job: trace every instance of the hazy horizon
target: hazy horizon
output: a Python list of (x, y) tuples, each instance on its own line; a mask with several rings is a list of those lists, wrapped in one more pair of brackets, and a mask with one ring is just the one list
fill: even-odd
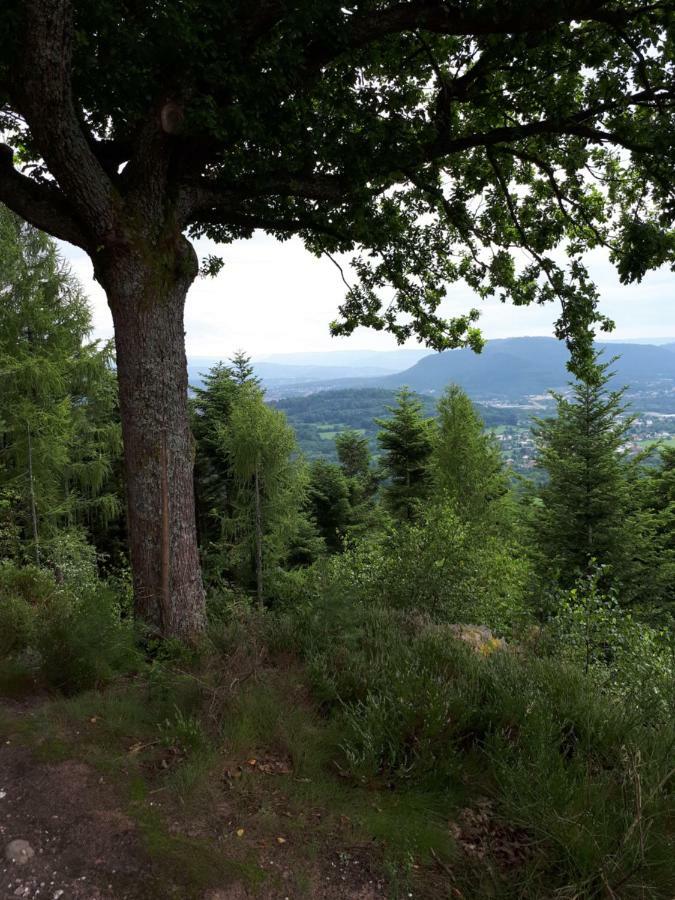
[[(330, 338), (329, 326), (344, 298), (344, 286), (332, 262), (311, 256), (297, 238), (281, 243), (259, 232), (251, 239), (219, 247), (206, 240), (195, 242), (198, 256), (220, 252), (226, 263), (216, 279), (198, 279), (190, 290), (186, 310), (186, 344), (189, 357), (229, 358), (239, 348), (258, 360), (280, 353), (355, 351), (394, 351), (399, 349), (392, 335), (361, 328), (348, 338)], [(675, 341), (675, 306), (670, 302), (675, 286), (675, 274), (664, 268), (648, 274), (641, 284), (622, 286), (604, 251), (593, 251), (586, 259), (601, 296), (601, 311), (617, 322), (615, 332), (599, 335), (599, 340), (650, 343)], [(527, 336), (551, 336), (560, 311), (557, 305), (518, 307), (492, 299), (482, 302), (466, 285), (451, 285), (441, 309), (446, 316), (459, 315), (475, 306), (483, 313), (478, 323), (487, 339)], [(95, 338), (112, 337), (112, 322), (103, 291), (94, 280), (91, 263), (82, 250), (63, 243), (62, 251), (91, 300)], [(403, 349), (426, 349), (413, 341), (407, 341)]]

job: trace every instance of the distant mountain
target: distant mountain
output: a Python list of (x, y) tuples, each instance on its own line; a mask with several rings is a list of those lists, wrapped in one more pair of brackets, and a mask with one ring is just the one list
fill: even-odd
[[(254, 374), (262, 380), (267, 388), (277, 391), (285, 387), (292, 387), (302, 391), (304, 385), (330, 380), (340, 382), (347, 379), (369, 379), (388, 376), (392, 370), (385, 367), (365, 366), (352, 366), (286, 365), (268, 362), (253, 362)], [(191, 386), (199, 386), (203, 381), (203, 376), (220, 360), (208, 358), (190, 358), (188, 362), (188, 379)]]
[(320, 352), (279, 353), (266, 356), (255, 362), (256, 366), (272, 363), (287, 366), (314, 366), (324, 368), (350, 368), (352, 376), (357, 376), (356, 369), (373, 368), (393, 373), (401, 371), (413, 365), (428, 354), (429, 350), (425, 348), (389, 350), (388, 351), (354, 350), (340, 350)]
[[(565, 345), (554, 338), (538, 337), (524, 337), (489, 341), (480, 355), (464, 349), (429, 355), (404, 372), (378, 379), (378, 386), (394, 388), (406, 385), (419, 392), (440, 392), (449, 382), (457, 383), (474, 398), (511, 398), (544, 393), (551, 389), (561, 389), (572, 379), (566, 368), (569, 355)], [(675, 385), (675, 353), (663, 346), (617, 343), (597, 344), (604, 352), (604, 357), (608, 362), (615, 356), (619, 357), (612, 367), (616, 373), (614, 384), (644, 389), (648, 385), (672, 381)]]
[(266, 382), (271, 381), (278, 382), (282, 381), (295, 382), (315, 381), (319, 379), (338, 379), (354, 377), (384, 377), (392, 372), (390, 368), (364, 365), (342, 366), (287, 364), (263, 361), (257, 361), (253, 363), (255, 374)]
[[(406, 369), (429, 353), (426, 349), (404, 349), (392, 351), (339, 351), (275, 354), (253, 362), (255, 374), (263, 381), (267, 388), (277, 393), (285, 387), (294, 387), (302, 392), (304, 385), (328, 380), (342, 383), (343, 379), (368, 379), (386, 376)], [(189, 383), (194, 386), (200, 385), (204, 374), (222, 359), (215, 357), (189, 357), (188, 362)]]
[[(488, 341), (481, 355), (465, 348), (432, 354), (421, 350), (379, 351), (336, 351), (323, 354), (278, 354), (269, 359), (254, 362), (255, 373), (262, 380), (270, 399), (337, 389), (378, 388), (394, 390), (405, 384), (421, 393), (439, 393), (449, 382), (457, 383), (475, 399), (512, 400), (564, 388), (572, 378), (566, 368), (569, 355), (564, 343), (549, 337), (518, 337)], [(634, 343), (606, 342), (598, 344), (608, 361), (616, 356), (614, 386), (627, 385), (641, 392), (653, 384), (662, 392), (664, 384), (675, 390), (675, 344), (653, 345)], [(196, 357), (187, 361), (190, 385), (200, 385), (202, 375), (219, 360), (209, 357)], [(399, 368), (394, 372), (389, 368), (397, 359)], [(411, 358), (415, 363), (406, 368), (400, 364), (410, 363)]]

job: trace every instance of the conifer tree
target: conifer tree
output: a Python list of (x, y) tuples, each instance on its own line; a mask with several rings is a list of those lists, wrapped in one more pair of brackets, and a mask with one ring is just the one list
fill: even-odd
[(249, 355), (240, 350), (235, 353), (228, 365), (220, 361), (202, 376), (203, 385), (194, 387), (191, 402), (191, 426), (196, 445), (194, 476), (197, 523), (201, 549), (208, 552), (209, 545), (220, 540), (222, 536), (222, 523), (225, 517), (230, 514), (229, 503), (233, 476), (229, 456), (223, 452), (222, 433), (229, 423), (234, 402), (245, 384), (259, 385), (259, 381), (254, 375)]
[(366, 479), (369, 475), (371, 456), (367, 438), (363, 437), (359, 432), (353, 429), (348, 429), (336, 435), (335, 442), (338, 459), (343, 472), (348, 478), (359, 477)]
[(347, 480), (351, 510), (349, 532), (355, 535), (377, 525), (378, 515), (376, 504), (376, 496), (378, 488), (378, 476), (371, 464), (371, 452), (367, 438), (353, 428), (337, 434), (335, 441), (339, 464)]
[(632, 494), (633, 466), (622, 451), (631, 422), (623, 399), (625, 390), (609, 390), (611, 362), (602, 363), (595, 351), (592, 363), (572, 385), (571, 398), (555, 393), (556, 417), (537, 420), (534, 435), (537, 448), (537, 465), (546, 473), (547, 481), (541, 491), (541, 505), (535, 506), (533, 539), (541, 555), (543, 572), (555, 576), (562, 587), (571, 588), (580, 573), (588, 573), (594, 563), (606, 567), (606, 576), (616, 585), (624, 581), (641, 537), (630, 524), (635, 502)]
[(243, 350), (237, 350), (231, 360), (230, 371), (235, 382), (239, 385), (241, 385), (247, 382), (251, 382), (256, 385), (260, 385), (260, 379), (254, 375), (254, 368), (251, 362), (251, 358)]
[(458, 385), (449, 385), (437, 405), (438, 414), (433, 456), (433, 467), (434, 481), (438, 491), (453, 503), (459, 514), (468, 519), (474, 520), (484, 515), (491, 502), (504, 494), (506, 486), (500, 453), (492, 437), (484, 432), (484, 426), (467, 394)]
[(644, 612), (657, 617), (668, 616), (675, 621), (675, 447), (663, 446), (659, 450), (658, 458), (655, 465), (643, 466), (643, 477), (638, 481), (639, 512), (649, 536), (646, 548), (643, 582), (649, 606)]
[(302, 510), (305, 493), (305, 479), (302, 464), (297, 458), (295, 437), (283, 414), (265, 404), (263, 393), (256, 384), (249, 380), (240, 385), (232, 404), (229, 420), (220, 430), (222, 450), (231, 468), (231, 492), (227, 514), (223, 519), (223, 530), (232, 569), (241, 583), (254, 585), (258, 601), (261, 605), (266, 595), (266, 577), (306, 539)]
[(12, 495), (16, 511), (14, 522), (25, 538), (35, 562), (43, 561), (42, 549), (61, 527), (108, 522), (121, 513), (119, 466), (121, 444), (116, 382), (111, 364), (111, 346), (88, 342), (91, 325), (90, 309), (79, 285), (60, 258), (54, 242), (0, 206), (0, 380), (0, 478), (5, 496)]
[(238, 392), (238, 386), (230, 367), (220, 361), (203, 376), (203, 386), (194, 388), (191, 403), (191, 425), (196, 447), (194, 473), (197, 524), (202, 555), (207, 552), (210, 545), (220, 540), (222, 533), (221, 525), (228, 508), (232, 479), (231, 465), (228, 456), (222, 451), (222, 430), (229, 422), (233, 404)]
[(432, 439), (432, 421), (423, 417), (421, 401), (405, 386), (397, 394), (396, 405), (386, 407), (391, 414), (390, 418), (374, 420), (381, 427), (377, 439), (382, 451), (381, 464), (383, 476), (386, 481), (384, 495), (388, 506), (397, 519), (408, 520), (414, 518), (418, 503), (428, 495), (430, 483), (430, 462), (433, 444)]
[(350, 481), (340, 466), (323, 459), (318, 459), (312, 462), (310, 469), (308, 500), (310, 512), (325, 543), (327, 549), (332, 553), (341, 549), (348, 529), (354, 523), (352, 504), (350, 500)]

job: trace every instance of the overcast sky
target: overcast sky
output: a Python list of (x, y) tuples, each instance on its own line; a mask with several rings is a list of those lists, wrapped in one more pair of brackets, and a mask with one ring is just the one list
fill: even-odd
[[(317, 260), (305, 250), (298, 238), (282, 243), (259, 232), (253, 239), (218, 248), (203, 240), (195, 247), (201, 258), (209, 252), (221, 252), (226, 263), (218, 278), (197, 279), (189, 292), (186, 313), (186, 338), (188, 355), (227, 358), (240, 347), (257, 359), (276, 352), (325, 351), (341, 349), (394, 349), (396, 345), (392, 337), (362, 328), (349, 339), (332, 339), (327, 328), (345, 293), (338, 271), (328, 259)], [(649, 339), (675, 337), (675, 275), (666, 268), (650, 274), (640, 285), (622, 286), (603, 251), (589, 255), (587, 262), (602, 297), (602, 311), (617, 321), (613, 339)], [(443, 309), (446, 315), (459, 314), (476, 305), (482, 312), (480, 324), (487, 338), (527, 335), (551, 335), (559, 311), (557, 305), (519, 308), (493, 301), (479, 301), (468, 288), (461, 286), (451, 287)], [(112, 335), (112, 323), (102, 289), (93, 279), (91, 263), (83, 252), (66, 244), (62, 249), (90, 298), (94, 314), (95, 337), (105, 338)]]

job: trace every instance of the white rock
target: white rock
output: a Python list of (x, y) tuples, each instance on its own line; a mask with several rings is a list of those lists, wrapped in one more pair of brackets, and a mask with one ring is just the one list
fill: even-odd
[(10, 842), (5, 849), (5, 856), (8, 862), (22, 865), (28, 862), (34, 855), (34, 851), (30, 844), (26, 841), (21, 839), (17, 839)]

